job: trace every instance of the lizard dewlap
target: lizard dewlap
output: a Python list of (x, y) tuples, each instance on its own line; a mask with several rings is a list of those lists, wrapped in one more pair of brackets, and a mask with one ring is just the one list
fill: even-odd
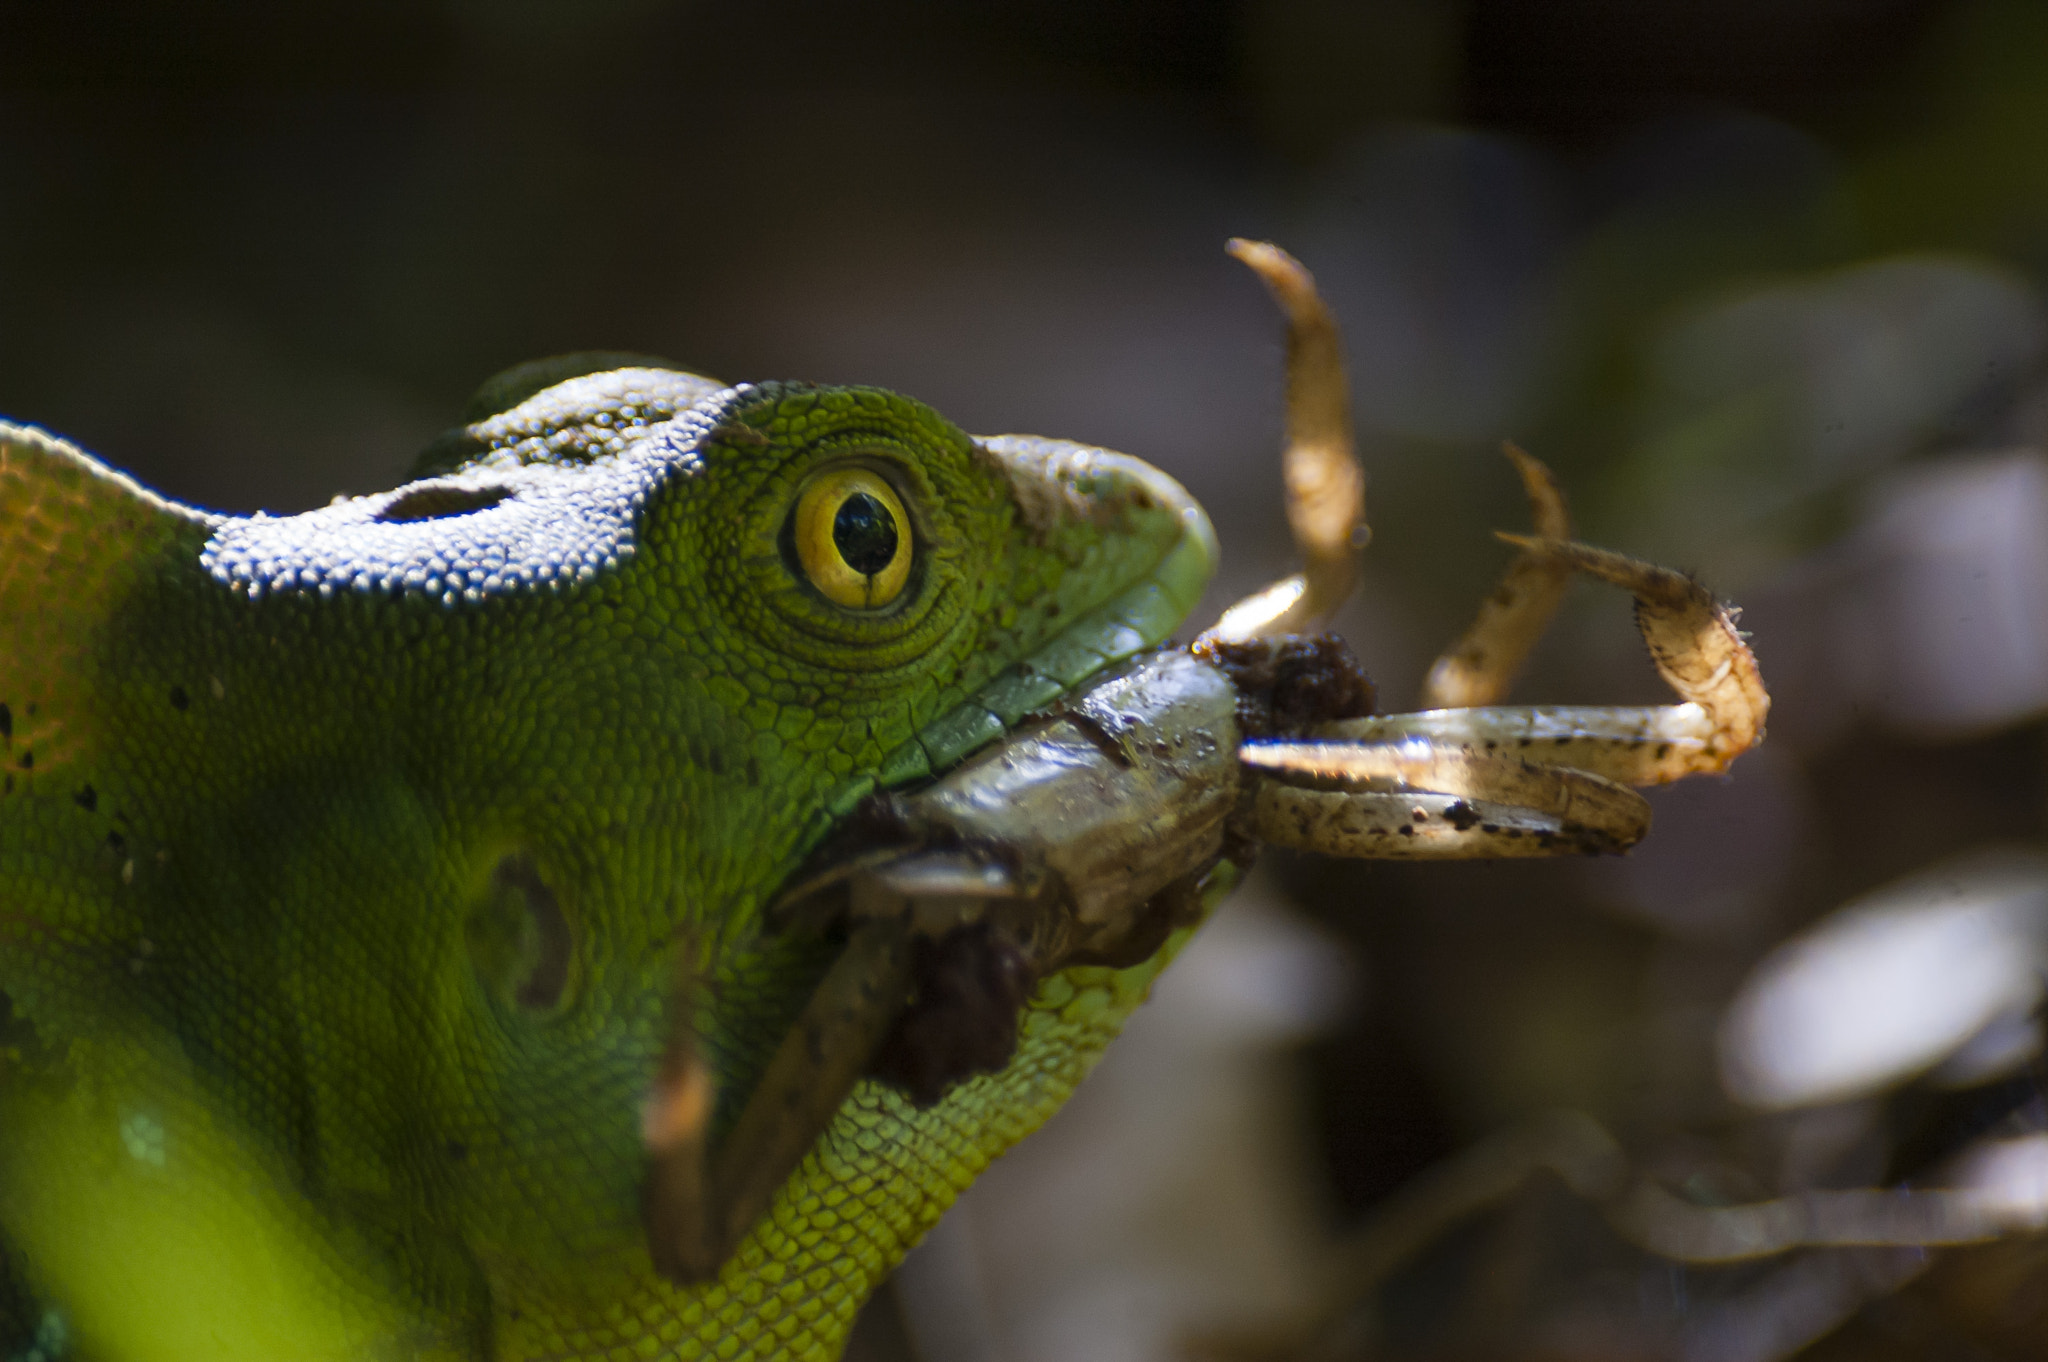
[(840, 949), (833, 936), (781, 929), (766, 901), (840, 817), (870, 796), (944, 771), (1068, 689), (1162, 641), (1195, 603), (1214, 562), (1208, 521), (1176, 483), (1133, 459), (1057, 440), (967, 437), (923, 405), (877, 389), (734, 386), (616, 355), (528, 365), (496, 380), (405, 487), (292, 516), (218, 517), (164, 500), (41, 430), (0, 424), (0, 1355), (99, 1359), (831, 1357), (862, 1298), (983, 1166), (1063, 1101), (1171, 951), (1048, 977), (1025, 1005), (1012, 1058), (921, 1106), (869, 1079), (822, 1117), (702, 1280), (678, 1285), (649, 1252), (645, 1118), (679, 1019), (701, 1051), (705, 1124), (722, 1155), (748, 1130), (747, 1101)]

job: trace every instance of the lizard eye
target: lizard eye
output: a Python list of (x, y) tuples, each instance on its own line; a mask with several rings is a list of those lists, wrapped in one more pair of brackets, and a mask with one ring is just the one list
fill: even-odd
[(862, 467), (841, 467), (815, 476), (800, 492), (793, 517), (792, 535), (796, 557), (807, 580), (833, 603), (855, 609), (878, 609), (898, 599), (908, 579), (913, 555), (913, 535), (907, 514), (895, 490), (879, 474)]

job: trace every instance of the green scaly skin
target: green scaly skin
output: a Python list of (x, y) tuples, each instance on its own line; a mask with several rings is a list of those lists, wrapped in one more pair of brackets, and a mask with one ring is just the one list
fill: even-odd
[[(768, 931), (761, 905), (827, 827), (869, 790), (942, 768), (1095, 669), (1165, 638), (1199, 595), (1215, 553), (1207, 523), (1179, 489), (1137, 462), (1044, 440), (972, 441), (921, 404), (873, 389), (730, 388), (646, 362), (573, 356), (503, 375), (421, 463), (433, 482), (288, 518), (215, 518), (163, 500), (39, 430), (0, 425), (0, 1285), (0, 1360), (833, 1357), (862, 1299), (984, 1166), (1064, 1101), (1172, 951), (1128, 971), (1075, 968), (1046, 979), (1029, 1006), (1016, 1059), (924, 1111), (865, 1081), (713, 1283), (679, 1288), (653, 1274), (640, 1221), (641, 1112), (659, 1058), (678, 941), (693, 941), (709, 972), (700, 1022), (728, 1123), (835, 947)], [(797, 575), (781, 532), (806, 472), (848, 458), (885, 472), (909, 506), (920, 554), (898, 605), (865, 614), (833, 606)], [(517, 857), (558, 901), (570, 941), (567, 978), (536, 992), (539, 928), (496, 872)]]

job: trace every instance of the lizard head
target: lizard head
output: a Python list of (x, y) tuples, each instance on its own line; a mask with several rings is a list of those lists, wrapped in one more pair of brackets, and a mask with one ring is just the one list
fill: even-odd
[[(134, 1098), (173, 1163), (230, 1200), (271, 1235), (329, 1237), (413, 1301), (472, 1300), (479, 1271), (496, 1298), (554, 1299), (611, 1268), (650, 1292), (633, 1204), (642, 1163), (639, 1126), (679, 947), (703, 963), (701, 1027), (727, 1104), (740, 1101), (822, 970), (821, 944), (768, 931), (760, 907), (823, 832), (867, 795), (939, 772), (1092, 674), (1164, 639), (1196, 601), (1215, 559), (1209, 523), (1182, 488), (1139, 461), (1066, 441), (969, 437), (923, 405), (879, 389), (724, 385), (635, 358), (610, 356), (527, 365), (495, 380), (405, 487), (292, 516), (214, 517), (162, 500), (40, 431), (2, 429), (0, 733), (17, 778), (0, 813), (0, 866), (16, 889), (0, 916), (0, 982), (54, 1066), (112, 1064), (96, 1081), (151, 1071)], [(0, 1225), (42, 1254), (78, 1306), (191, 1243), (134, 1239), (132, 1264), (70, 1238), (57, 1190), (47, 1220)], [(71, 1187), (128, 1137), (90, 1113), (53, 1108), (30, 1164), (47, 1188)]]
[[(648, 784), (708, 776), (704, 806), (736, 811), (754, 790), (774, 807), (747, 810), (745, 839), (715, 831), (705, 842), (801, 845), (870, 790), (894, 788), (941, 771), (1102, 668), (1161, 642), (1192, 607), (1214, 565), (1215, 542), (1205, 514), (1175, 481), (1134, 458), (1066, 441), (1014, 436), (970, 438), (923, 404), (883, 390), (776, 383), (729, 388), (632, 357), (600, 354), (523, 365), (486, 385), (473, 420), (429, 449), (419, 481), (335, 511), (363, 526), (401, 526), (388, 547), (357, 546), (355, 585), (374, 559), (372, 590), (415, 591), (454, 610), (539, 586), (578, 615), (565, 696), (586, 736), (606, 726), (601, 697), (628, 695), (645, 705), (613, 719), (641, 762), (608, 769)], [(750, 863), (745, 889), (703, 903), (726, 922), (767, 889)], [(269, 563), (270, 577), (292, 578), (288, 555), (252, 547), (238, 559)], [(287, 539), (275, 521), (259, 528), (265, 540)]]

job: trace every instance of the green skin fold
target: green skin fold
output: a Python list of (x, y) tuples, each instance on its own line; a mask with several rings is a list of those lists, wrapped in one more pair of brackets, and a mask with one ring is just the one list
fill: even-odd
[[(761, 908), (824, 831), (868, 792), (943, 770), (1054, 695), (1171, 633), (1201, 592), (1215, 558), (1208, 522), (1177, 487), (1136, 461), (1050, 440), (972, 440), (919, 403), (882, 391), (778, 384), (732, 389), (646, 361), (574, 356), (501, 375), (420, 463), (427, 482), (286, 519), (212, 517), (161, 499), (41, 431), (0, 424), (0, 1162), (0, 1360), (834, 1357), (864, 1297), (987, 1164), (1065, 1100), (1186, 934), (1134, 969), (1071, 968), (1045, 979), (1028, 1005), (1015, 1059), (920, 1111), (877, 1082), (863, 1082), (713, 1282), (680, 1288), (653, 1272), (641, 1222), (642, 1113), (660, 1058), (680, 942), (703, 962), (699, 1028), (718, 1083), (716, 1130), (729, 1123), (836, 948), (830, 940), (770, 932)], [(882, 472), (908, 507), (918, 553), (903, 597), (874, 612), (835, 607), (801, 578), (784, 529), (805, 476), (848, 460)]]

